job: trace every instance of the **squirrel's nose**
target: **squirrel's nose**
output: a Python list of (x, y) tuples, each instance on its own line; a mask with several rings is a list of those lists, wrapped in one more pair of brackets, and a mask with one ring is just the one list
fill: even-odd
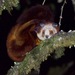
[(47, 40), (49, 36), (47, 34), (46, 36)]

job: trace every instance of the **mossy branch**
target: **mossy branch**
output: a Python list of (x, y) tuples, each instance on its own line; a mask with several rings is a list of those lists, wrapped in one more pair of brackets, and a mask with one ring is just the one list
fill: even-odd
[(13, 9), (13, 7), (18, 7), (19, 1), (20, 0), (0, 0), (0, 15), (1, 15), (3, 10), (8, 10), (8, 12), (11, 12), (9, 11)]
[[(58, 50), (59, 48), (61, 53), (62, 50), (60, 48), (68, 47), (75, 46), (75, 31), (70, 31), (66, 33), (67, 32), (64, 32), (60, 31), (59, 33), (55, 35), (51, 38), (47, 40), (41, 42), (41, 44), (33, 49), (31, 52), (27, 53), (25, 58), (24, 61), (20, 62), (15, 62), (15, 65), (12, 67), (11, 68), (8, 72), (7, 75), (24, 75), (28, 74), (31, 70), (32, 69), (38, 70), (40, 66), (40, 64), (44, 61), (48, 59), (46, 58), (52, 54), (50, 53), (53, 53), (55, 51), (60, 51)], [(59, 52), (59, 54), (61, 58), (61, 54)]]

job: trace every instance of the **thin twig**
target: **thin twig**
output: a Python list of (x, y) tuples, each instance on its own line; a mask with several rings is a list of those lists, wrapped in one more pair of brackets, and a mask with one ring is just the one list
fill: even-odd
[(63, 13), (63, 9), (66, 3), (67, 3), (66, 0), (64, 0), (64, 2), (61, 8), (61, 12), (59, 22), (59, 26), (61, 26), (62, 15)]
[(43, 5), (44, 5), (46, 1), (47, 0), (43, 0), (42, 6)]

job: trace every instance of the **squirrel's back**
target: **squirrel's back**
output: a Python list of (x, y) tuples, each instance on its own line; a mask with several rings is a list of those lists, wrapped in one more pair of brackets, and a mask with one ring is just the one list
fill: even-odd
[(30, 8), (30, 9), (26, 11), (27, 10), (24, 11), (17, 21), (18, 24), (22, 24), (33, 19), (43, 20), (47, 21), (51, 22), (49, 21), (53, 22), (54, 20), (54, 16), (52, 11), (49, 7), (40, 5), (37, 5)]

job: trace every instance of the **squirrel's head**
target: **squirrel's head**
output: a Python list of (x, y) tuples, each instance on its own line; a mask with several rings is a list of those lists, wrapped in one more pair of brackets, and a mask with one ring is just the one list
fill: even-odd
[(59, 31), (59, 26), (57, 24), (53, 23), (44, 23), (46, 24), (42, 23), (40, 25), (36, 27), (36, 31), (37, 37), (41, 40), (49, 39), (50, 38)]

